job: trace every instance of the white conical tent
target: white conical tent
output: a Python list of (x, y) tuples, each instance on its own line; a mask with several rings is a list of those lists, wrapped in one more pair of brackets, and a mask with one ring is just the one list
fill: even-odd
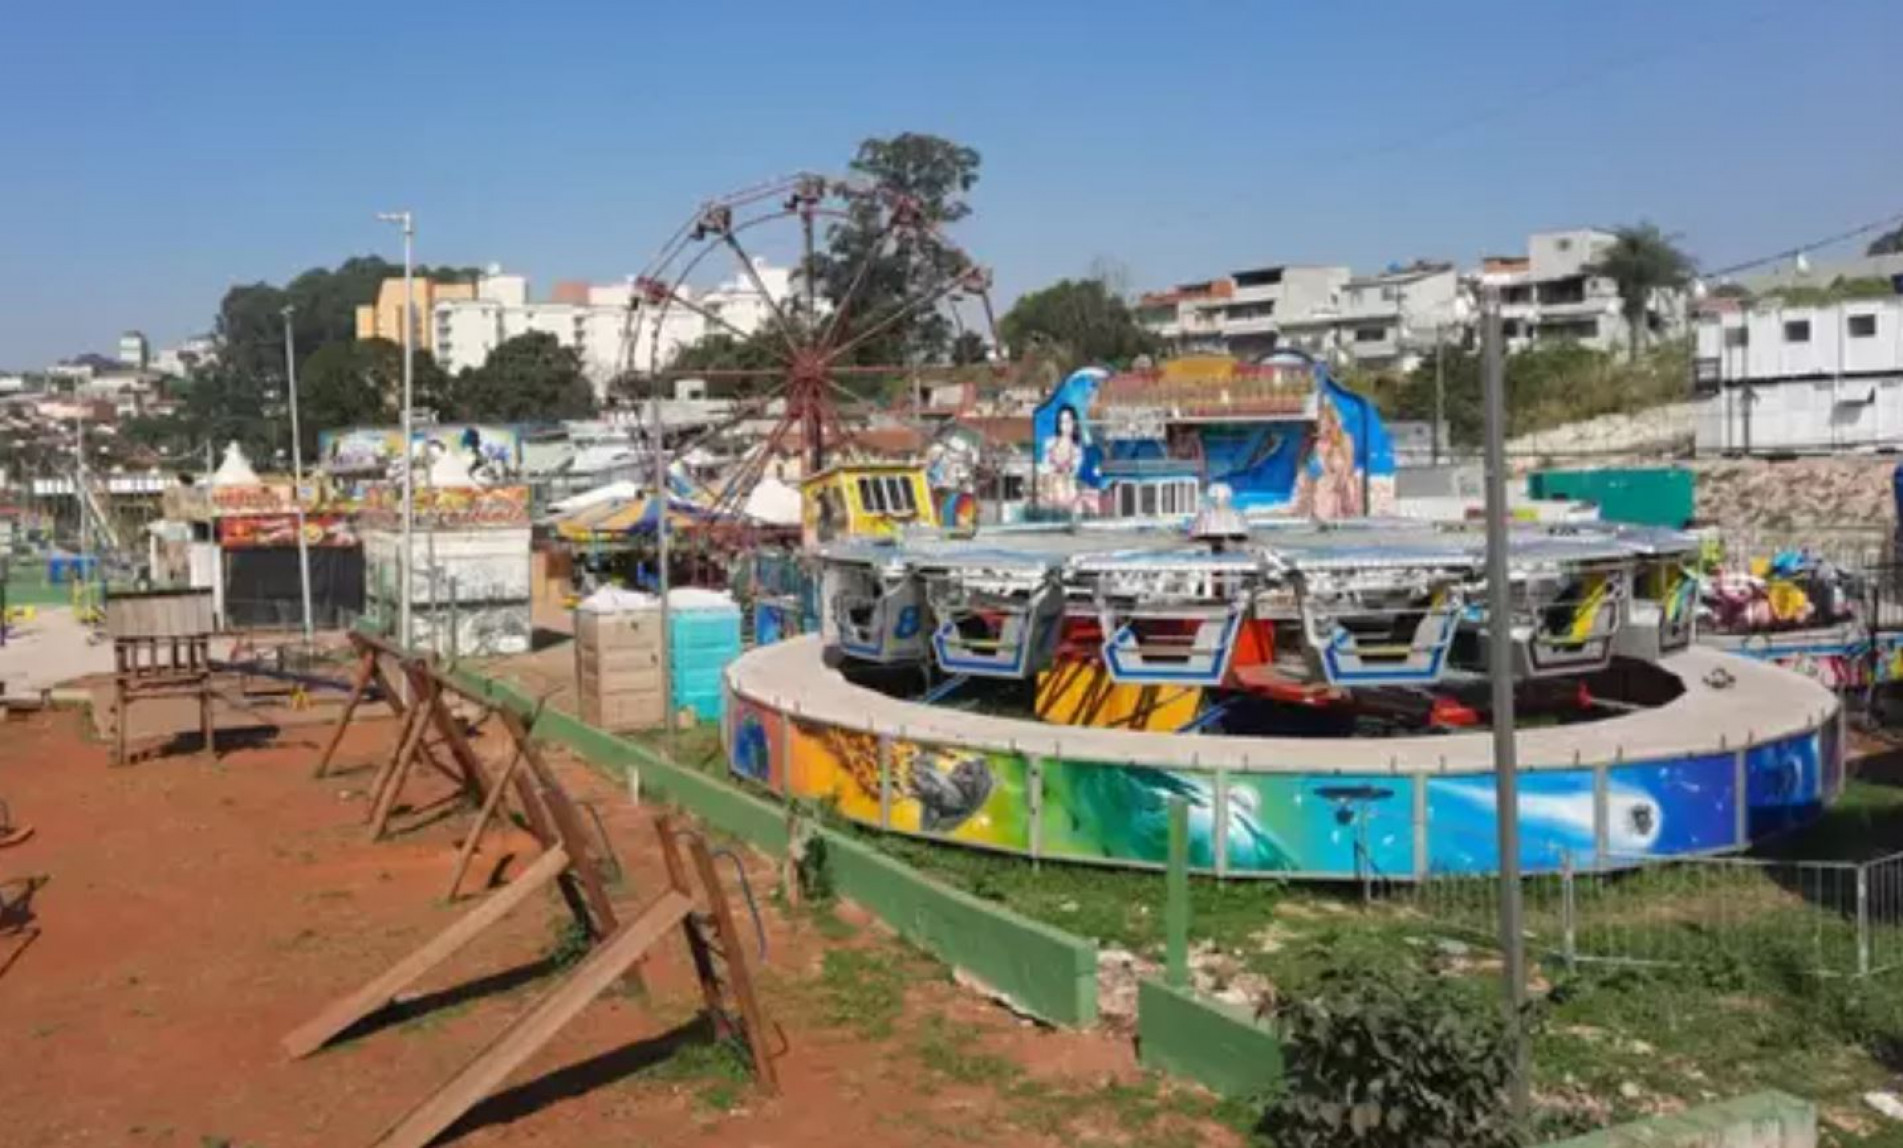
[(245, 486), (259, 486), (262, 482), (236, 440), (227, 445), (221, 464), (211, 477), (211, 485), (218, 487)]

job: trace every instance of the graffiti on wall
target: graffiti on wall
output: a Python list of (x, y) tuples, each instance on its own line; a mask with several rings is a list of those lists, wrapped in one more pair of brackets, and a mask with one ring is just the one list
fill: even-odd
[(1821, 737), (1813, 730), (1795, 736), (1751, 747), (1745, 753), (1746, 795), (1750, 835), (1754, 838), (1786, 830), (1809, 820), (1821, 810), (1824, 797)]
[(781, 756), (783, 718), (777, 712), (734, 697), (728, 707), (730, 767), (734, 773), (745, 780), (777, 790), (785, 786), (784, 765)]
[[(732, 767), (741, 777), (800, 797), (831, 802), (841, 815), (864, 824), (1012, 851), (1059, 859), (1160, 866), (1168, 862), (1170, 801), (1181, 797), (1189, 809), (1189, 863), (1200, 870), (1223, 868), (1238, 875), (1284, 873), (1323, 877), (1412, 876), (1422, 853), (1431, 873), (1491, 873), (1498, 869), (1495, 781), (1490, 773), (1414, 777), (1396, 773), (1214, 772), (1083, 761), (1031, 760), (1020, 754), (891, 738), (883, 779), (878, 735), (785, 718), (741, 700), (729, 721)], [(1745, 751), (1745, 792), (1739, 792), (1737, 753), (1723, 752), (1594, 768), (1524, 771), (1520, 778), (1521, 867), (1529, 873), (1552, 873), (1563, 867), (1623, 867), (1643, 860), (1737, 848), (1742, 805), (1753, 838), (1801, 823), (1819, 812), (1834, 783), (1835, 727), (1827, 726)], [(782, 742), (781, 722), (790, 722), (791, 745)]]
[[(890, 746), (889, 817), (887, 828), (1017, 851), (1030, 849), (1028, 770), (1022, 755), (893, 739)], [(880, 826), (882, 785), (878, 735), (795, 721), (788, 787), (793, 796), (834, 801), (841, 815), (868, 824)]]
[(1256, 834), (1228, 841), (1228, 863), (1231, 872), (1295, 871), (1346, 876), (1406, 875), (1414, 870), (1414, 778), (1385, 774), (1356, 775), (1234, 774), (1229, 777), (1228, 799), (1232, 826), (1240, 821), (1255, 827)]

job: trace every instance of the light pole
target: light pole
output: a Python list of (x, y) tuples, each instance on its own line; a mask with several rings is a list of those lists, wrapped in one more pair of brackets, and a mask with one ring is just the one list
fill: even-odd
[(403, 355), (401, 421), (403, 468), (401, 488), (401, 547), (398, 578), (399, 584), (398, 641), (407, 652), (412, 642), (412, 597), (414, 508), (413, 467), (413, 425), (414, 275), (414, 220), (410, 211), (377, 214), (378, 220), (401, 227), (404, 246), (404, 293), (402, 341)]
[(1524, 1118), (1528, 1110), (1530, 1062), (1523, 1015), (1526, 998), (1525, 956), (1522, 922), (1514, 703), (1513, 648), (1509, 568), (1504, 443), (1506, 418), (1501, 316), (1498, 287), (1486, 286), (1483, 302), (1483, 378), (1485, 425), (1486, 544), (1487, 607), (1499, 874), (1499, 930), (1503, 956), (1504, 1006), (1514, 1060), (1511, 1095), (1515, 1113)]
[(290, 416), (291, 450), (293, 473), (293, 500), (299, 560), (303, 636), (307, 647), (313, 640), (313, 619), (308, 548), (302, 489), (301, 449), (293, 320), (294, 306), (287, 306), (282, 309), (284, 324), (287, 379)]
[(656, 516), (657, 586), (660, 597), (660, 651), (667, 753), (671, 760), (677, 753), (677, 722), (673, 685), (673, 657), (671, 628), (669, 523), (668, 458), (661, 412), (661, 378), (657, 373), (650, 394), (650, 423), (652, 434)]

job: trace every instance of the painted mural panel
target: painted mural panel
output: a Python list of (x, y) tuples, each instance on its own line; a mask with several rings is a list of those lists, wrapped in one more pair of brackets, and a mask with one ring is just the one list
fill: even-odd
[[(1189, 861), (1193, 867), (1213, 868), (1215, 855), (1215, 775), (1135, 766), (1045, 760), (1044, 764), (1041, 821), (1041, 855), (1046, 857), (1129, 861), (1162, 865), (1168, 858), (1168, 799), (1183, 796), (1189, 807)], [(1232, 841), (1238, 834), (1232, 809), (1230, 831)]]
[(1364, 876), (1375, 875), (1406, 876), (1412, 874), (1414, 842), (1413, 810), (1415, 778), (1390, 775), (1230, 774), (1228, 791), (1229, 833), (1227, 852), (1230, 873), (1299, 871), (1316, 875)]
[(783, 743), (782, 726), (785, 719), (776, 711), (733, 697), (728, 708), (730, 760), (731, 771), (742, 779), (780, 791), (785, 785), (785, 763), (781, 760)]
[(1023, 852), (1030, 850), (1030, 802), (1027, 761), (1019, 754), (896, 740), (891, 745), (891, 801), (889, 829)]
[[(1594, 774), (1591, 770), (1522, 772), (1519, 781), (1522, 871), (1556, 872), (1569, 852), (1577, 866), (1592, 864), (1595, 858)], [(1491, 773), (1429, 778), (1427, 796), (1430, 871), (1437, 873), (1493, 873), (1498, 867), (1495, 779)], [(1642, 834), (1612, 840), (1613, 849), (1643, 847)], [(1627, 803), (1638, 804), (1645, 799), (1630, 795)], [(1638, 823), (1638, 817), (1626, 817), (1627, 823)]]
[(1738, 801), (1734, 755), (1726, 753), (1609, 769), (1608, 778), (1608, 844), (1616, 862), (1621, 854), (1651, 856), (1706, 852), (1736, 846)]
[(792, 797), (833, 802), (838, 812), (849, 819), (874, 826), (880, 825), (880, 773), (878, 739), (874, 734), (819, 725), (788, 718), (792, 725), (791, 761), (787, 762), (789, 793)]
[(1820, 757), (1820, 736), (1814, 730), (1788, 738), (1753, 747), (1746, 752), (1747, 799), (1749, 832), (1753, 839), (1806, 823), (1821, 811), (1824, 791)]

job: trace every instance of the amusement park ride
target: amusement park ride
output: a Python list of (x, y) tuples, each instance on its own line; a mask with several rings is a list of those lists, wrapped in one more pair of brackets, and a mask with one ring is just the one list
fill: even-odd
[[(1393, 456), (1378, 416), (1306, 356), (1282, 355), (1253, 366), (1204, 363), (1218, 378), (1149, 378), (1079, 371), (1040, 410), (1039, 464), (1067, 469), (1038, 486), (1057, 501), (1057, 520), (950, 532), (922, 514), (902, 522), (866, 515), (865, 492), (906, 478), (859, 473), (821, 488), (819, 519), (845, 528), (816, 531), (823, 636), (848, 669), (923, 667), (941, 699), (975, 678), (1035, 683), (1039, 718), (1061, 723), (1224, 733), (1278, 728), (1278, 710), (1309, 710), (1288, 727), (1314, 728), (1313, 712), (1445, 728), (1483, 722), (1486, 633), (1483, 536), (1462, 524), (1434, 524), (1361, 513), (1392, 500)], [(1652, 662), (1692, 641), (1695, 539), (1685, 534), (1596, 525), (1520, 529), (1512, 543), (1514, 673), (1531, 707), (1564, 721), (1602, 712), (1591, 683), (1619, 655)], [(845, 515), (824, 512), (834, 499), (848, 505)], [(1238, 379), (1255, 393), (1238, 401)]]

